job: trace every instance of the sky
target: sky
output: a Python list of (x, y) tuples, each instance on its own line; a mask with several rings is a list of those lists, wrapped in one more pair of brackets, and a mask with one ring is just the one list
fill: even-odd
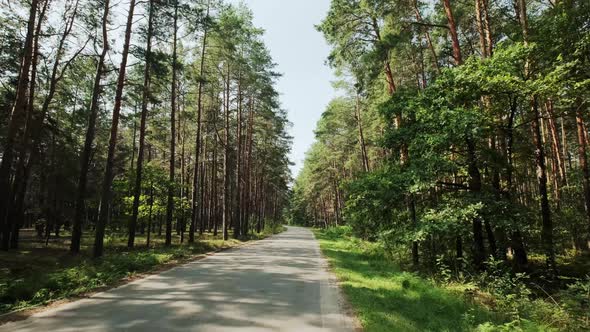
[(231, 0), (235, 3), (243, 2), (253, 11), (255, 26), (265, 30), (264, 40), (278, 66), (278, 71), (284, 75), (279, 81), (277, 87), (281, 95), (282, 107), (289, 111), (289, 120), (294, 124), (291, 131), (294, 143), (291, 159), (295, 164), (292, 168), (293, 176), (297, 175), (303, 164), (305, 153), (314, 141), (314, 128), (322, 113), (330, 101), (336, 94), (330, 83), (335, 80), (333, 72), (326, 63), (330, 50), (321, 33), (316, 30), (314, 26), (320, 23), (327, 13), (331, 0)]

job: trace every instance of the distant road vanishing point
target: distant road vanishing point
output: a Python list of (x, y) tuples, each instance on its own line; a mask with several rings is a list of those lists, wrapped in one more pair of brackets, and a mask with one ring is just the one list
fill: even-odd
[(286, 232), (244, 247), (216, 254), (206, 258), (87, 298), (38, 313), (24, 321), (8, 323), (0, 327), (0, 331), (47, 331), (51, 332), (86, 331), (234, 331), (347, 332), (355, 330), (353, 320), (343, 309), (343, 300), (334, 278), (327, 270), (327, 263), (321, 256), (318, 243), (309, 229), (290, 227)]

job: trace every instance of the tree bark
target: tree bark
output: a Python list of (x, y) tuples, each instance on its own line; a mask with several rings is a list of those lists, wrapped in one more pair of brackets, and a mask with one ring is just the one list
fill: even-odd
[(452, 41), (453, 57), (457, 66), (461, 65), (463, 62), (456, 24), (452, 10), (450, 0), (442, 0), (446, 15), (448, 20), (448, 24)]
[[(114, 162), (118, 138), (118, 128), (123, 96), (131, 37), (136, 0), (130, 0), (126, 28), (125, 37), (122, 54), (122, 60), (119, 69), (114, 106), (112, 117), (109, 145), (102, 190), (99, 217), (96, 227), (95, 240), (93, 254), (95, 258), (102, 257), (104, 249), (104, 235), (107, 222), (109, 218), (110, 203), (112, 192), (112, 185), (114, 178)], [(167, 228), (167, 233), (171, 233), (171, 229)]]
[(533, 138), (535, 146), (535, 150), (537, 174), (537, 180), (539, 188), (539, 193), (541, 198), (542, 231), (541, 236), (544, 250), (547, 257), (547, 264), (553, 271), (555, 268), (555, 254), (553, 240), (553, 226), (551, 218), (551, 212), (548, 198), (547, 181), (547, 174), (545, 160), (545, 153), (542, 141), (542, 137), (540, 125), (540, 113), (538, 107), (538, 101), (536, 96), (533, 96), (532, 107), (534, 118), (532, 122), (533, 132)]
[(583, 177), (584, 204), (589, 230), (590, 235), (590, 171), (588, 165), (587, 151), (587, 147), (588, 143), (586, 139), (584, 121), (582, 113), (581, 106), (576, 109), (576, 124), (577, 130), (578, 146), (579, 162)]
[(238, 92), (237, 101), (238, 105), (237, 109), (236, 130), (237, 151), (236, 152), (236, 198), (234, 228), (234, 239), (239, 239), (242, 225), (241, 214), (242, 173), (242, 103), (242, 76), (241, 69), (238, 78)]
[[(148, 228), (146, 240), (146, 245), (148, 249), (150, 247), (150, 243), (152, 230), (153, 208), (154, 200), (154, 188), (153, 179), (150, 179), (150, 196), (148, 204), (149, 204), (148, 219)], [(148, 145), (148, 163), (151, 162), (152, 156), (152, 147)]]
[(134, 188), (134, 197), (132, 209), (132, 216), (129, 224), (128, 247), (133, 249), (135, 238), (139, 211), (140, 199), (142, 190), (141, 186), (143, 177), (143, 165), (145, 150), (146, 127), (147, 125), (148, 107), (151, 91), (151, 78), (152, 56), (153, 23), (154, 17), (154, 0), (150, 0), (148, 11), (148, 24), (146, 48), (146, 56), (144, 70), (144, 78), (142, 96), (142, 105), (140, 125), (139, 140), (138, 155), (137, 159), (136, 176)]
[(82, 226), (85, 215), (85, 205), (87, 181), (94, 141), (96, 134), (96, 122), (98, 117), (100, 97), (102, 90), (101, 81), (105, 68), (105, 61), (109, 50), (108, 29), (108, 20), (110, 8), (110, 0), (106, 0), (102, 19), (102, 39), (103, 47), (97, 63), (96, 72), (94, 80), (90, 111), (84, 146), (80, 161), (80, 171), (77, 188), (75, 214), (72, 231), (72, 235), (70, 248), (70, 252), (76, 254), (80, 252), (80, 247), (82, 235)]
[[(482, 186), (481, 174), (478, 167), (475, 143), (471, 137), (467, 136), (466, 141), (468, 160), (469, 187), (471, 192), (476, 195), (480, 194)], [(473, 237), (473, 258), (474, 264), (478, 269), (482, 269), (485, 258), (485, 248), (483, 240), (483, 228), (482, 221), (478, 216), (472, 220)]]
[(28, 175), (28, 170), (26, 169), (28, 152), (32, 133), (32, 127), (40, 115), (35, 113), (35, 107), (34, 109), (37, 75), (37, 66), (39, 58), (39, 38), (41, 34), (42, 25), (45, 18), (45, 14), (49, 4), (49, 0), (45, 0), (38, 18), (34, 36), (33, 51), (29, 87), (25, 126), (21, 137), (16, 171), (11, 192), (10, 203), (6, 219), (6, 223), (11, 224), (10, 249), (18, 249), (19, 233), (22, 221), (21, 215), (24, 207), (24, 201)]
[(207, 142), (206, 137), (203, 137), (202, 142), (203, 147), (202, 156), (201, 168), (200, 175), (200, 194), (199, 215), (200, 217), (199, 232), (202, 236), (205, 230), (205, 202), (206, 196), (205, 198), (206, 180), (206, 170)]
[[(178, 62), (177, 47), (178, 21), (178, 0), (175, 0), (174, 4), (173, 41), (172, 70), (171, 95), (171, 108), (170, 123), (171, 127), (170, 148), (169, 178), (168, 191), (167, 208), (166, 219), (167, 229), (172, 227), (174, 208), (175, 182), (175, 176), (176, 152), (175, 148), (176, 142), (176, 119), (177, 97), (177, 60)], [(169, 247), (172, 243), (172, 234), (167, 232), (165, 245)]]
[(230, 68), (228, 63), (227, 65), (227, 72), (225, 92), (225, 123), (224, 138), (223, 175), (223, 184), (222, 221), (223, 237), (224, 241), (228, 241), (228, 227), (230, 219), (230, 207), (231, 201), (229, 188), (230, 184), (230, 164), (229, 155), (230, 151), (229, 144), (230, 118)]
[(553, 107), (553, 102), (550, 100), (547, 105), (547, 108), (549, 127), (551, 135), (552, 147), (554, 151), (554, 157), (556, 158), (557, 166), (557, 170), (559, 174), (561, 185), (567, 185), (567, 178), (564, 158), (563, 149), (560, 138)]
[(213, 218), (214, 218), (213, 222), (214, 234), (215, 238), (218, 234), (219, 220), (219, 209), (218, 202), (219, 204), (218, 193), (218, 164), (217, 155), (218, 143), (218, 139), (217, 135), (214, 135), (213, 163), (212, 170), (212, 194), (214, 215)]
[(368, 157), (365, 141), (362, 123), (361, 109), (360, 102), (360, 98), (357, 94), (356, 101), (356, 116), (359, 135), (359, 142), (361, 150), (361, 156), (363, 164), (363, 168), (365, 172), (369, 172), (370, 170), (369, 162)]
[(8, 120), (6, 137), (3, 146), (3, 151), (2, 160), (0, 164), (0, 225), (2, 229), (1, 250), (9, 250), (11, 225), (8, 215), (9, 203), (11, 195), (11, 172), (15, 156), (15, 151), (18, 135), (25, 125), (27, 113), (27, 94), (30, 81), (29, 72), (32, 64), (37, 13), (37, 10), (40, 0), (32, 0), (30, 7), (23, 53), (17, 86), (16, 96), (14, 104)]
[(485, 30), (483, 20), (483, 12), (482, 8), (483, 4), (482, 5), (483, 0), (475, 0), (475, 8), (476, 24), (478, 32), (479, 38), (480, 47), (482, 54), (482, 58), (487, 58), (489, 57)]
[(484, 30), (486, 38), (486, 42), (488, 50), (487, 49), (488, 56), (492, 56), (493, 55), (493, 51), (494, 45), (491, 26), (491, 22), (489, 12), (490, 12), (489, 7), (489, 0), (481, 0), (483, 13), (483, 22)]
[[(194, 235), (198, 221), (198, 197), (199, 179), (198, 172), (201, 150), (201, 129), (202, 107), (202, 98), (205, 81), (205, 66), (208, 31), (208, 26), (206, 22), (204, 29), (203, 42), (201, 50), (200, 69), (200, 75), (198, 87), (197, 114), (197, 132), (195, 152), (195, 166), (193, 178), (192, 212), (191, 223), (189, 234), (189, 243), (194, 243), (195, 239)], [(208, 1), (207, 6), (206, 19), (208, 19), (210, 14), (210, 2)]]
[[(535, 148), (537, 182), (539, 193), (541, 200), (541, 214), (542, 222), (541, 239), (542, 245), (546, 255), (546, 263), (554, 275), (556, 271), (555, 253), (553, 239), (553, 227), (547, 189), (547, 175), (544, 150), (541, 131), (541, 116), (538, 103), (538, 96), (532, 95), (531, 106), (533, 120), (531, 123)], [(521, 26), (525, 46), (528, 46), (529, 38), (528, 22), (526, 0), (517, 0), (518, 16)], [(531, 72), (530, 68), (531, 64), (528, 58), (525, 65), (525, 75), (529, 76)]]
[[(438, 62), (438, 56), (434, 47), (431, 36), (428, 30), (425, 27), (424, 32), (424, 34), (430, 51), (433, 58), (432, 60), (433, 64), (433, 66), (439, 75), (441, 71)], [(414, 11), (417, 22), (422, 23), (423, 19), (418, 6), (418, 2), (419, 1), (415, 0), (413, 2)]]
[(245, 202), (244, 221), (244, 225), (243, 234), (248, 235), (250, 228), (249, 222), (251, 213), (252, 197), (252, 161), (254, 130), (254, 97), (251, 96), (250, 98), (248, 120), (247, 147), (246, 176), (246, 191)]

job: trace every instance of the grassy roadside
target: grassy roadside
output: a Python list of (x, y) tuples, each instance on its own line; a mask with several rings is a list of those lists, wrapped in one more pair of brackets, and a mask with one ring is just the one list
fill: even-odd
[[(86, 294), (94, 291), (116, 286), (139, 275), (153, 273), (172, 266), (194, 260), (204, 254), (219, 250), (232, 248), (249, 241), (258, 240), (283, 231), (283, 226), (272, 229), (266, 229), (262, 234), (253, 236), (243, 241), (231, 239), (226, 241), (208, 234), (203, 236), (194, 244), (178, 244), (171, 247), (164, 247), (160, 238), (154, 238), (154, 247), (147, 249), (139, 245), (135, 250), (129, 250), (124, 247), (125, 237), (115, 237), (103, 258), (96, 260), (89, 257), (89, 246), (81, 256), (71, 256), (67, 251), (67, 246), (60, 243), (53, 243), (51, 247), (41, 248), (30, 245), (20, 250), (0, 254), (0, 305), (0, 314), (46, 305), (52, 302)], [(91, 241), (88, 235), (87, 244)], [(140, 235), (138, 242), (143, 241)]]
[(385, 257), (379, 245), (363, 241), (350, 237), (337, 230), (314, 230), (315, 234), (319, 241), (323, 253), (328, 259), (333, 270), (341, 282), (341, 286), (350, 303), (356, 312), (365, 332), (398, 331), (551, 331), (551, 329), (533, 321), (525, 320), (514, 323), (505, 315), (497, 312), (466, 295), (470, 293), (467, 285), (451, 284), (441, 285), (425, 279), (415, 274), (402, 271), (395, 263)]

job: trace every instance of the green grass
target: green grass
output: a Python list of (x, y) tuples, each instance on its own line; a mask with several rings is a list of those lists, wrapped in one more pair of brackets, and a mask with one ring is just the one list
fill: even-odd
[(412, 273), (402, 271), (395, 263), (385, 257), (379, 245), (359, 240), (348, 236), (342, 232), (316, 230), (315, 233), (320, 242), (322, 251), (329, 261), (333, 270), (341, 282), (341, 287), (360, 320), (365, 332), (398, 331), (513, 331), (517, 330), (532, 331), (546, 331), (550, 330), (530, 321), (524, 320), (510, 324), (506, 316), (478, 303), (471, 294), (466, 285), (452, 284), (441, 286)]
[(179, 244), (176, 238), (172, 247), (163, 246), (163, 238), (155, 236), (153, 240), (153, 247), (149, 249), (145, 248), (145, 238), (138, 236), (137, 247), (132, 250), (125, 248), (125, 236), (114, 236), (109, 239), (104, 257), (98, 260), (90, 258), (91, 233), (84, 238), (83, 254), (73, 257), (67, 252), (68, 244), (67, 237), (63, 237), (57, 241), (52, 241), (46, 248), (44, 241), (35, 241), (23, 242), (22, 248), (18, 251), (0, 252), (0, 259), (0, 314), (46, 304), (56, 300), (65, 299), (91, 292), (95, 290), (116, 285), (128, 278), (138, 274), (156, 271), (165, 264), (173, 264), (187, 262), (204, 253), (237, 246), (246, 241), (261, 239), (275, 233), (283, 231), (282, 227), (266, 229), (263, 233), (252, 235), (249, 239), (224, 241), (219, 237), (204, 233), (194, 244)]

